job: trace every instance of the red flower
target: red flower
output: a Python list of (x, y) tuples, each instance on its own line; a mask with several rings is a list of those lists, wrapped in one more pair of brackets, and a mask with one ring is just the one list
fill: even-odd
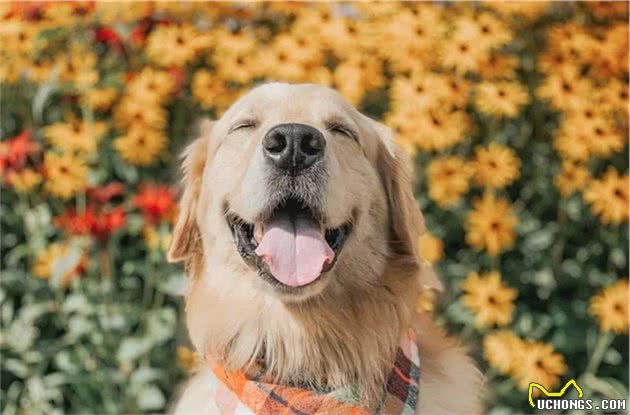
[(90, 234), (96, 220), (96, 216), (93, 208), (87, 208), (83, 213), (78, 213), (70, 208), (64, 215), (55, 218), (54, 224), (62, 229), (67, 233), (75, 235), (86, 235)]
[(102, 27), (95, 30), (95, 37), (96, 41), (105, 43), (112, 48), (119, 51), (122, 49), (123, 45), (122, 39), (116, 30), (110, 27)]
[(158, 222), (162, 220), (171, 218), (175, 209), (175, 198), (173, 190), (169, 186), (142, 185), (138, 194), (134, 199), (134, 203), (142, 212), (148, 222)]
[(0, 143), (0, 173), (3, 173), (5, 169), (9, 168), (18, 169), (26, 162), (28, 155), (38, 150), (38, 146), (36, 142), (31, 141), (31, 134), (30, 130), (25, 130), (20, 134), (4, 142)]
[(104, 204), (110, 201), (111, 199), (121, 195), (124, 193), (124, 185), (119, 182), (113, 182), (105, 186), (95, 187), (89, 187), (87, 190), (88, 197), (92, 200), (96, 201), (100, 204)]
[(81, 213), (71, 210), (65, 214), (55, 219), (55, 224), (66, 232), (75, 235), (92, 235), (100, 242), (106, 242), (114, 232), (124, 226), (126, 219), (126, 214), (120, 206), (113, 209), (103, 209), (97, 212), (94, 206), (89, 206), (85, 211)]
[(109, 211), (101, 212), (97, 219), (97, 220), (92, 229), (92, 234), (100, 241), (106, 241), (112, 233), (124, 226), (126, 221), (126, 214), (122, 207), (117, 207)]
[(136, 27), (132, 30), (130, 36), (130, 40), (132, 44), (140, 47), (144, 45), (148, 36), (148, 34), (151, 30), (153, 24), (151, 20), (147, 18), (140, 21)]

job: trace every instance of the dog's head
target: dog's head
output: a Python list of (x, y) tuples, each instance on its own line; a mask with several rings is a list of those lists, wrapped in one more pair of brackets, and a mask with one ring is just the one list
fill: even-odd
[(258, 87), (240, 99), (217, 122), (205, 122), (201, 137), (187, 148), (184, 159), (184, 191), (169, 257), (172, 262), (182, 260), (203, 265), (206, 271), (221, 273), (223, 279), (234, 278), (263, 289), (285, 301), (298, 301), (315, 296), (324, 291), (376, 284), (391, 260), (404, 261), (405, 266), (420, 267), (416, 242), (425, 226), (413, 195), (406, 164), (388, 128), (360, 114), (333, 90), (314, 85), (294, 85), (273, 83)]

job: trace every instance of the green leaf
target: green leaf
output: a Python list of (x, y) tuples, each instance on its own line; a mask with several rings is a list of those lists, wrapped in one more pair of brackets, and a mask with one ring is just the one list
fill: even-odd
[(154, 310), (147, 317), (147, 336), (157, 343), (167, 340), (173, 337), (175, 333), (176, 319), (176, 314), (172, 308), (166, 308), (162, 309)]
[(142, 367), (134, 371), (131, 376), (130, 380), (131, 384), (135, 386), (142, 385), (152, 382), (160, 378), (160, 371), (154, 368)]
[(153, 344), (149, 339), (143, 338), (133, 337), (123, 339), (118, 349), (116, 356), (118, 362), (122, 363), (126, 363), (131, 362), (135, 360), (141, 356), (147, 353), (151, 348)]
[(73, 375), (79, 373), (79, 366), (74, 360), (71, 355), (69, 351), (65, 350), (62, 350), (54, 356), (54, 362), (57, 368), (64, 372), (68, 373)]
[(140, 409), (145, 410), (152, 410), (161, 409), (165, 405), (166, 401), (164, 395), (160, 389), (155, 386), (149, 385), (141, 388), (137, 396), (137, 402)]
[(96, 329), (94, 322), (85, 317), (81, 315), (76, 315), (71, 317), (68, 321), (68, 335), (75, 338), (79, 338), (85, 335), (90, 333)]
[(93, 306), (85, 295), (81, 293), (73, 293), (68, 295), (64, 302), (62, 306), (64, 312), (69, 314), (73, 313), (77, 313), (86, 315), (91, 314), (94, 310)]
[(29, 368), (20, 360), (9, 358), (11, 359), (3, 359), (3, 365), (5, 369), (12, 373), (17, 377), (23, 379), (28, 377), (29, 373)]

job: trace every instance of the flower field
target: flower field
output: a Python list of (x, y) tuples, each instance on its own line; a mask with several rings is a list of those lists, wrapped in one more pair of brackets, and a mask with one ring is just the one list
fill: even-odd
[(487, 378), (484, 398), (489, 415), (529, 413), (527, 386), (534, 381), (553, 391), (575, 378), (588, 399), (628, 397), (628, 3), (622, 3), (292, 3), (73, 3), (0, 3), (0, 179), (1, 188), (0, 373), (2, 414), (108, 414), (165, 412), (179, 382), (198, 365), (197, 355), (188, 349), (180, 299), (187, 283), (181, 268), (165, 262), (177, 202), (178, 155), (193, 135), (195, 122), (203, 116), (217, 118), (237, 97), (263, 81), (313, 82), (334, 87), (353, 105), (396, 130), (398, 141), (415, 161), (416, 193), (430, 232), (420, 237), (421, 254), (441, 275), (447, 289), (418, 298), (418, 312), (435, 312), (441, 324), (468, 344)]

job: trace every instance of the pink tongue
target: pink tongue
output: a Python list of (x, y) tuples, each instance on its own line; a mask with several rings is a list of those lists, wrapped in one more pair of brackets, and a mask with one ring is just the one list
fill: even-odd
[(271, 222), (265, 225), (264, 234), (255, 252), (266, 262), (275, 278), (286, 285), (293, 287), (303, 286), (314, 281), (320, 275), (325, 264), (332, 262), (335, 254), (325, 240), (321, 231), (310, 219), (298, 216), (294, 219), (287, 217), (274, 218)]

